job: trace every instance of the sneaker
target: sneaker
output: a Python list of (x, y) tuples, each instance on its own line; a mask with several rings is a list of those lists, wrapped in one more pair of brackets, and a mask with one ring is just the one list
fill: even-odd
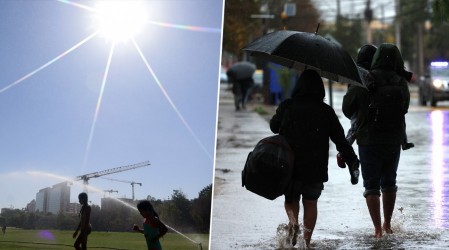
[(337, 164), (340, 168), (344, 168), (346, 167), (344, 159), (339, 152), (336, 157), (337, 159)]
[(409, 143), (407, 142), (402, 144), (402, 148), (403, 150), (407, 150), (414, 147), (414, 143)]
[(348, 166), (349, 171), (351, 178), (351, 182), (354, 186), (355, 185), (359, 182), (358, 181), (360, 173), (359, 168), (359, 160), (357, 159), (350, 165), (352, 166)]
[(293, 225), (293, 231), (291, 241), (292, 245), (295, 246), (297, 242), (297, 239), (299, 231), (299, 225)]

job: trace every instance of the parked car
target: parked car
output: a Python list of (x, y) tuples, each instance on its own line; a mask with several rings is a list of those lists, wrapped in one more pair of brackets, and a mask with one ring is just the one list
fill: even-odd
[(250, 90), (249, 97), (249, 101), (260, 103), (264, 102), (263, 101), (263, 70), (258, 69), (254, 72), (253, 76), (254, 84), (252, 88)]
[(419, 103), (423, 106), (427, 105), (428, 101), (432, 107), (435, 107), (438, 101), (449, 100), (449, 62), (443, 61), (438, 61), (436, 62), (431, 62), (429, 66), (428, 71), (419, 81)]
[(226, 72), (226, 68), (222, 66), (221, 65), (220, 74), (220, 83), (228, 83), (228, 78)]
[(258, 70), (255, 71), (253, 75), (254, 84), (259, 87), (262, 87), (263, 85), (263, 70), (258, 69)]

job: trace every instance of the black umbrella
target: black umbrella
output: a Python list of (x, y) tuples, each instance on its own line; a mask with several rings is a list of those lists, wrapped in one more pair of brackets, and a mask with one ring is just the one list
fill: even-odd
[(288, 67), (303, 71), (307, 68), (316, 70), (322, 77), (339, 82), (363, 86), (362, 81), (355, 63), (349, 54), (340, 46), (335, 43), (316, 34), (312, 33), (282, 30), (284, 31), (276, 31), (263, 36), (246, 46), (243, 50), (247, 51), (252, 56), (257, 57)]
[(252, 63), (246, 61), (242, 61), (236, 63), (229, 67), (229, 68), (226, 73), (231, 80), (238, 80), (247, 79), (252, 77), (256, 69), (256, 66)]

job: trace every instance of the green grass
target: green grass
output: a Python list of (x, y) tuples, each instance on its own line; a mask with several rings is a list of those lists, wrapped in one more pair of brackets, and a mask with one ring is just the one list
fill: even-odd
[(268, 113), (268, 111), (263, 108), (264, 107), (258, 106), (254, 108), (254, 112), (258, 113), (260, 115), (267, 115)]
[[(14, 229), (8, 228), (5, 235), (0, 235), (0, 249), (9, 250), (23, 249), (44, 250), (57, 249), (61, 250), (68, 249), (73, 249), (73, 244), (75, 240), (72, 237), (74, 231), (46, 230), (32, 230)], [(88, 249), (111, 249), (134, 250), (143, 250), (147, 249), (145, 240), (143, 234), (132, 232), (94, 232), (89, 235), (88, 242)], [(201, 243), (203, 250), (208, 249), (209, 234), (187, 234), (187, 238), (194, 239), (195, 243), (176, 233), (168, 233), (160, 240), (163, 250), (196, 250), (200, 249), (197, 243)]]

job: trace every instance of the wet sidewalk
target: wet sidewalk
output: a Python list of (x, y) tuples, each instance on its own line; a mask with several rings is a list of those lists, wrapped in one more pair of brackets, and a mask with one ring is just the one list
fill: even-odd
[[(285, 244), (285, 232), (282, 228), (288, 221), (284, 209), (282, 196), (273, 201), (268, 200), (253, 193), (241, 186), (241, 173), (248, 154), (259, 140), (272, 134), (267, 120), (251, 110), (235, 112), (231, 92), (222, 85), (220, 92), (217, 138), (217, 145), (210, 249), (215, 250), (238, 249), (292, 249)], [(444, 249), (449, 247), (448, 233), (441, 227), (433, 228), (431, 204), (426, 204), (430, 198), (416, 197), (412, 200), (408, 198), (428, 188), (428, 172), (420, 167), (408, 166), (417, 160), (409, 157), (410, 153), (402, 154), (400, 168), (408, 167), (412, 175), (418, 171), (417, 179), (418, 185), (414, 180), (398, 186), (408, 189), (402, 193), (398, 193), (398, 197), (392, 223), (395, 234), (379, 240), (372, 238), (373, 228), (363, 196), (363, 181), (361, 177), (358, 185), (351, 185), (348, 170), (337, 167), (335, 158), (336, 152), (334, 143), (330, 142), (329, 171), (329, 179), (318, 202), (318, 219), (312, 239), (312, 248), (317, 249)], [(335, 109), (346, 132), (349, 126), (349, 120), (343, 117), (340, 109)], [(341, 98), (335, 98), (333, 107), (341, 107)], [(447, 214), (441, 218), (447, 222)], [(300, 221), (302, 217), (302, 208), (301, 206)], [(416, 129), (410, 125), (410, 130)], [(443, 209), (446, 213), (446, 204)], [(421, 187), (419, 182), (424, 183)]]

